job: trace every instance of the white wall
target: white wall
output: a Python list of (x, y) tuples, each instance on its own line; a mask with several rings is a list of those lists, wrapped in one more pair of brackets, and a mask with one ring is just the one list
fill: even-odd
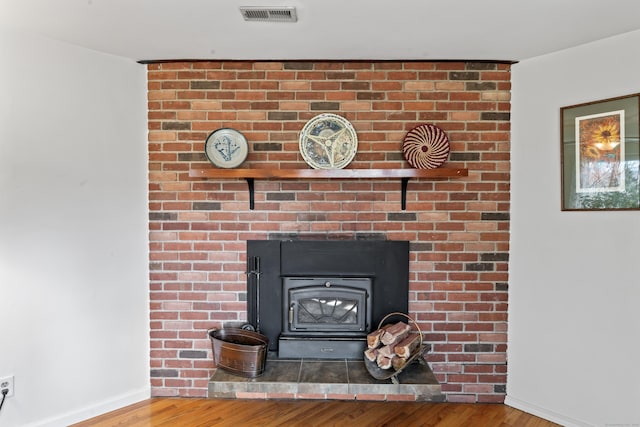
[(0, 414), (0, 426), (65, 425), (149, 397), (147, 210), (145, 68), (135, 62), (0, 28), (0, 376), (15, 375), (15, 396), (8, 398)]
[(521, 62), (513, 66), (512, 141), (512, 217), (507, 404), (567, 425), (590, 426), (640, 426), (640, 211), (616, 212), (560, 212), (560, 107), (640, 92), (640, 31), (587, 45)]

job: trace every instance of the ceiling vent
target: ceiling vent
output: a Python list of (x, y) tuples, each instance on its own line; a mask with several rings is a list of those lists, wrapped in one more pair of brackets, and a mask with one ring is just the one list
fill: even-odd
[(297, 22), (296, 7), (251, 7), (241, 6), (240, 10), (245, 21), (279, 22)]

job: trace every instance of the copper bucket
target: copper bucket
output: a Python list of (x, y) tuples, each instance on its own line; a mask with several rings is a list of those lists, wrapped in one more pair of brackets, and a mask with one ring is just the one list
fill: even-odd
[(218, 329), (214, 328), (207, 331), (212, 344), (214, 363), (218, 367), (233, 374), (245, 377), (253, 378), (262, 374), (265, 368), (267, 351), (269, 341), (267, 337), (261, 334), (239, 328), (228, 328)]

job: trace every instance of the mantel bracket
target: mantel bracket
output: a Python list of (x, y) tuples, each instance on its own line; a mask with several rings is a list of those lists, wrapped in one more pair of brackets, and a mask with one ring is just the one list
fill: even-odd
[(249, 208), (250, 210), (254, 210), (255, 203), (254, 186), (254, 178), (247, 177), (245, 179), (247, 182), (249, 194)]
[(401, 208), (402, 210), (406, 210), (406, 195), (408, 183), (410, 179), (409, 177), (404, 177), (402, 178), (401, 179)]

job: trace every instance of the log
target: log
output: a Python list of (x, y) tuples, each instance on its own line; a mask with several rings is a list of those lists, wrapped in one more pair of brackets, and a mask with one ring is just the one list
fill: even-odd
[(398, 370), (403, 368), (407, 363), (407, 358), (402, 357), (395, 355), (394, 355), (391, 360), (393, 369), (397, 371)]
[(420, 342), (420, 338), (419, 334), (415, 333), (409, 333), (404, 339), (394, 346), (394, 352), (399, 356), (405, 358), (409, 358), (411, 355), (417, 348)]
[(377, 357), (376, 362), (379, 368), (384, 369), (388, 369), (392, 367), (392, 362), (391, 358), (385, 356), (378, 353)]
[(374, 331), (367, 335), (367, 340), (368, 348), (375, 348), (379, 346), (380, 344), (380, 339), (385, 330), (385, 328), (381, 328)]
[(379, 340), (385, 345), (392, 345), (400, 341), (408, 334), (410, 330), (410, 326), (403, 322), (398, 322), (385, 329), (385, 330)]
[(390, 358), (394, 356), (395, 355), (394, 346), (390, 345), (385, 345), (387, 346), (383, 346), (378, 349), (378, 354), (380, 354), (386, 357)]
[(364, 351), (364, 354), (367, 359), (372, 362), (375, 362), (377, 358), (378, 350), (374, 348), (371, 348)]

